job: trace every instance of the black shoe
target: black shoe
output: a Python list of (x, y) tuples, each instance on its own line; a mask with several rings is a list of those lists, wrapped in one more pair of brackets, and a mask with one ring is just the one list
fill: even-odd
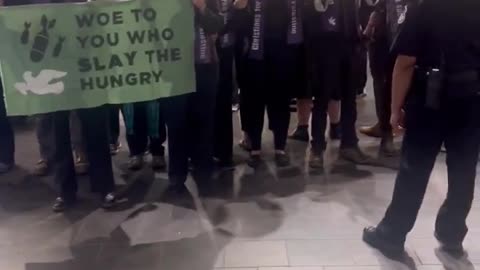
[(294, 132), (289, 136), (290, 139), (305, 142), (309, 142), (310, 138), (309, 133), (308, 126), (298, 126)]
[(276, 166), (282, 168), (282, 167), (286, 167), (290, 166), (290, 157), (285, 153), (276, 153), (275, 156), (275, 160)]
[(154, 171), (162, 171), (166, 169), (166, 161), (164, 156), (153, 156), (152, 159), (151, 165)]
[(340, 140), (341, 138), (341, 127), (339, 123), (335, 124), (330, 124), (329, 135), (330, 139), (333, 140)]
[(132, 156), (129, 161), (128, 164), (128, 169), (133, 171), (137, 171), (141, 169), (143, 167), (144, 163), (144, 159), (143, 155), (139, 155), (135, 156)]
[(404, 244), (399, 242), (396, 242), (390, 239), (376, 227), (366, 227), (363, 232), (363, 241), (372, 247), (380, 251), (389, 257), (397, 257), (402, 255), (405, 253)]
[(76, 199), (69, 199), (67, 200), (61, 197), (58, 197), (55, 201), (53, 207), (52, 205), (52, 210), (57, 213), (59, 213), (63, 212), (74, 205), (76, 201)]
[(248, 166), (255, 169), (259, 167), (262, 163), (262, 159), (260, 154), (256, 155), (250, 155), (249, 160), (248, 158), (247, 164)]
[(235, 164), (232, 159), (228, 160), (225, 160), (217, 159), (215, 165), (217, 170), (224, 171), (231, 171), (235, 170), (236, 165)]
[(114, 193), (110, 193), (103, 197), (102, 200), (102, 208), (108, 210), (114, 208), (118, 203), (118, 199)]
[(387, 157), (393, 157), (398, 155), (399, 153), (399, 151), (395, 148), (392, 136), (387, 138), (383, 138), (381, 142), (380, 149), (380, 154)]
[(439, 236), (437, 232), (435, 232), (435, 237), (439, 242), (441, 251), (442, 251), (452, 256), (457, 258), (462, 257), (465, 253), (462, 242), (451, 242), (442, 240), (440, 236)]

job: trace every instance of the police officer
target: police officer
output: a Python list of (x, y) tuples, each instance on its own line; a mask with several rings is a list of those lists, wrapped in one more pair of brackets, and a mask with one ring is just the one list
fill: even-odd
[(366, 228), (364, 232), (364, 241), (382, 251), (396, 254), (403, 251), (406, 236), (412, 229), (422, 202), (433, 166), (443, 143), (447, 147), (448, 195), (437, 216), (435, 234), (444, 251), (454, 254), (463, 254), (462, 243), (468, 231), (466, 220), (473, 201), (477, 161), (480, 145), (480, 19), (478, 15), (480, 2), (473, 0), (458, 0), (454, 4), (447, 0), (424, 0), (416, 7), (409, 6), (406, 19), (395, 46), (399, 55), (396, 61), (393, 78), (393, 90), (391, 123), (394, 127), (402, 120), (402, 109), (405, 105), (406, 117), (406, 127), (400, 171), (397, 178), (392, 201), (383, 219), (377, 227)]
[(365, 33), (370, 39), (369, 48), (370, 68), (373, 80), (375, 99), (376, 112), (378, 119), (378, 123), (373, 126), (360, 128), (360, 132), (368, 136), (377, 137), (381, 137), (380, 153), (386, 156), (391, 156), (397, 154), (393, 144), (393, 132), (389, 122), (390, 118), (391, 88), (391, 76), (396, 56), (395, 52), (390, 50), (393, 42), (398, 33), (399, 26), (398, 22), (403, 19), (402, 15), (408, 2), (414, 2), (410, 0), (378, 0), (375, 4), (375, 8), (365, 29)]
[(361, 47), (360, 24), (358, 13), (358, 3), (354, 0), (307, 0), (306, 4), (305, 27), (307, 47), (309, 50), (308, 54), (314, 63), (315, 78), (313, 90), (314, 102), (312, 113), (312, 150), (309, 164), (312, 169), (323, 169), (323, 154), (326, 147), (325, 133), (327, 108), (330, 99), (338, 92), (342, 103), (341, 110), (341, 129), (342, 133), (340, 151), (341, 158), (360, 164), (367, 164), (370, 160), (359, 148), (355, 125), (357, 117), (356, 102), (355, 75), (357, 71), (354, 67), (356, 54)]

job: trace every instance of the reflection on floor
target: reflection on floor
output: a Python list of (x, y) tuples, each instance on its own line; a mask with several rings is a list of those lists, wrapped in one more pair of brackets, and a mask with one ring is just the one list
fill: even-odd
[[(289, 147), (294, 167), (279, 170), (272, 164), (271, 135), (265, 133), (266, 165), (256, 173), (241, 162), (234, 172), (221, 172), (215, 182), (196, 185), (191, 179), (188, 183), (190, 194), (184, 197), (166, 198), (163, 194), (166, 183), (166, 173), (156, 174), (148, 169), (132, 174), (125, 173), (126, 149), (115, 158), (115, 170), (119, 187), (126, 191), (127, 201), (115, 211), (106, 212), (98, 208), (98, 199), (88, 194), (88, 179), (82, 178), (81, 204), (79, 208), (65, 214), (52, 214), (50, 205), (55, 196), (51, 177), (41, 179), (29, 176), (28, 170), (32, 167), (38, 154), (33, 130), (26, 128), (17, 131), (18, 167), (12, 174), (0, 176), (0, 270), (124, 270), (208, 270), (213, 269), (262, 270), (348, 270), (413, 269), (426, 270), (449, 269), (480, 269), (480, 206), (476, 201), (469, 221), (470, 231), (466, 244), (470, 256), (455, 260), (438, 251), (432, 233), (435, 216), (446, 191), (444, 157), (440, 156), (418, 222), (408, 241), (409, 258), (402, 262), (391, 261), (360, 242), (361, 231), (364, 226), (378, 222), (390, 200), (395, 171), (380, 167), (356, 167), (335, 161), (336, 143), (330, 146), (328, 158), (329, 168), (326, 172), (313, 172), (306, 169), (305, 158), (308, 153), (308, 144), (291, 142)], [(359, 124), (371, 123), (374, 119), (371, 99), (359, 103), (361, 114)], [(378, 141), (361, 137), (361, 146), (374, 155)], [(240, 149), (236, 149), (239, 162), (245, 158)], [(237, 130), (237, 140), (241, 133)]]

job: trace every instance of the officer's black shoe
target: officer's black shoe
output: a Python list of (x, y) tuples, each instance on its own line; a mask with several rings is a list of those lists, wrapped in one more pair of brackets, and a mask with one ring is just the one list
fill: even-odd
[(341, 128), (340, 123), (336, 123), (338, 124), (330, 124), (329, 136), (331, 140), (340, 140), (342, 135), (341, 132)]
[(165, 156), (161, 155), (159, 156), (152, 156), (152, 160), (151, 165), (153, 170), (156, 171), (163, 171), (166, 169), (167, 165), (165, 158)]
[(69, 199), (65, 199), (61, 197), (58, 197), (55, 201), (53, 206), (52, 207), (53, 212), (59, 213), (63, 212), (69, 208), (70, 208), (75, 205), (76, 201), (76, 199), (74, 198)]
[(101, 207), (106, 210), (108, 210), (112, 209), (116, 206), (118, 205), (119, 201), (117, 197), (114, 193), (109, 193), (103, 197), (102, 200), (102, 205)]
[(283, 152), (278, 152), (276, 153), (275, 154), (275, 162), (277, 166), (281, 168), (290, 166), (290, 158), (287, 153)]
[(446, 241), (442, 239), (441, 238), (437, 232), (435, 232), (435, 237), (439, 242), (441, 251), (442, 251), (456, 258), (459, 258), (464, 256), (465, 252), (462, 242), (458, 242)]
[(252, 168), (256, 169), (256, 168), (260, 167), (263, 162), (263, 161), (260, 154), (251, 154), (248, 160), (247, 161), (247, 165)]
[(294, 132), (289, 136), (290, 139), (305, 142), (309, 142), (310, 138), (309, 133), (308, 126), (298, 126)]
[(388, 257), (393, 258), (398, 258), (404, 255), (405, 251), (404, 247), (404, 243), (395, 241), (390, 239), (382, 230), (376, 227), (366, 227), (363, 232), (363, 241), (372, 247), (380, 251)]

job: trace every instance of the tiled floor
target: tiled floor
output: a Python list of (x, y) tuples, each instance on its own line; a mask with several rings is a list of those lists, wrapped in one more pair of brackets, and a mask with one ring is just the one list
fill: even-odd
[[(409, 239), (408, 248), (410, 259), (400, 262), (387, 259), (361, 242), (361, 230), (365, 226), (379, 221), (390, 199), (396, 171), (380, 167), (353, 167), (335, 161), (335, 143), (329, 148), (329, 161), (332, 169), (324, 173), (311, 172), (305, 169), (306, 144), (291, 142), (290, 149), (294, 166), (278, 171), (270, 161), (264, 169), (255, 173), (241, 163), (233, 173), (222, 173), (214, 186), (199, 191), (194, 182), (187, 183), (192, 194), (189, 198), (165, 201), (162, 195), (166, 182), (166, 174), (154, 174), (149, 169), (133, 174), (125, 174), (126, 150), (115, 158), (115, 171), (119, 187), (126, 190), (128, 200), (119, 210), (108, 212), (98, 209), (97, 200), (88, 194), (88, 179), (80, 178), (82, 203), (79, 208), (62, 215), (50, 213), (50, 205), (55, 196), (51, 178), (34, 178), (28, 174), (37, 157), (37, 149), (33, 133), (29, 127), (17, 129), (18, 167), (13, 173), (0, 177), (0, 270), (212, 270), (401, 270), (480, 269), (480, 206), (476, 200), (469, 222), (470, 230), (466, 245), (470, 256), (460, 259), (453, 259), (438, 251), (432, 233), (436, 212), (446, 191), (444, 157), (440, 156), (417, 224)], [(359, 102), (360, 114), (359, 124), (372, 122), (372, 100)], [(361, 146), (375, 155), (377, 141), (361, 137)], [(266, 149), (270, 149), (271, 135), (266, 134)], [(239, 162), (246, 156), (237, 148)], [(267, 150), (266, 158), (271, 159), (271, 150)], [(395, 160), (386, 162), (394, 165)]]

